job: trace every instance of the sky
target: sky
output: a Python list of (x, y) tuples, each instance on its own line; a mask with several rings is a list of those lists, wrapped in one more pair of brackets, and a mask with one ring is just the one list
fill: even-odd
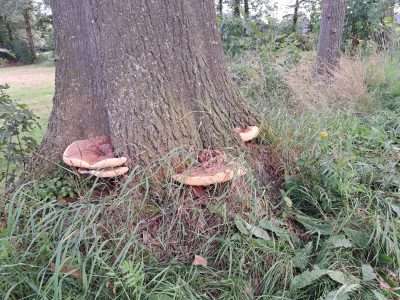
[(273, 16), (279, 19), (280, 19), (284, 16), (291, 13), (291, 8), (290, 10), (289, 6), (294, 4), (295, 2), (295, 0), (275, 0), (275, 5), (277, 6), (277, 10), (274, 12)]

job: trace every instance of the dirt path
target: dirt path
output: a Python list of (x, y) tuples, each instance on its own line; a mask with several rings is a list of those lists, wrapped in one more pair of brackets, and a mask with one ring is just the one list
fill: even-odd
[(8, 84), (13, 87), (37, 87), (47, 85), (54, 83), (54, 67), (42, 66), (38, 66), (34, 65), (32, 66), (22, 66), (12, 67), (0, 68), (0, 85)]

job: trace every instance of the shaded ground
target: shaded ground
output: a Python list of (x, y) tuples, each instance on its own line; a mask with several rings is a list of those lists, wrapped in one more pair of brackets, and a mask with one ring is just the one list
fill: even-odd
[(55, 70), (53, 66), (32, 65), (28, 66), (21, 66), (0, 68), (0, 85), (8, 84), (10, 88), (8, 91), (9, 95), (14, 99), (26, 104), (41, 118), (42, 130), (44, 130), (47, 124), (47, 120), (51, 110), (52, 103), (52, 99), (54, 92), (54, 84)]

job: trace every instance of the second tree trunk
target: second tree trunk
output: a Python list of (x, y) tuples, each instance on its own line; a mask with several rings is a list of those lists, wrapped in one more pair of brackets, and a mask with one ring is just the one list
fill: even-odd
[(319, 75), (332, 75), (332, 71), (336, 68), (339, 62), (342, 38), (344, 26), (346, 9), (346, 0), (323, 0), (322, 10), (321, 26), (318, 47), (317, 61), (316, 70)]

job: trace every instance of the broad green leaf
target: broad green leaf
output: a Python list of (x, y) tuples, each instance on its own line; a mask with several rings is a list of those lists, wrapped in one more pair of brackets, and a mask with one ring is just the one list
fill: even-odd
[(275, 224), (270, 220), (262, 219), (264, 220), (260, 221), (259, 226), (264, 229), (268, 230), (276, 234), (278, 237), (291, 243), (291, 238), (289, 232), (285, 229)]
[(359, 284), (360, 282), (360, 280), (356, 277), (350, 274), (347, 274), (343, 272), (339, 271), (329, 271), (331, 270), (327, 271), (327, 275), (333, 280), (344, 285), (349, 284)]
[(271, 239), (268, 233), (264, 230), (254, 225), (249, 224), (237, 215), (235, 218), (235, 224), (238, 229), (242, 234), (247, 235), (253, 235), (258, 238), (269, 241)]
[(322, 277), (322, 276), (327, 275), (328, 270), (327, 270), (318, 269), (310, 271), (306, 271), (294, 277), (291, 283), (291, 290), (296, 290), (304, 288), (312, 284)]
[(331, 235), (333, 231), (333, 229), (331, 225), (330, 224), (321, 222), (320, 220), (314, 219), (310, 217), (297, 214), (296, 216), (296, 220), (304, 226), (307, 230), (312, 232), (313, 233), (317, 233), (323, 235)]
[(360, 248), (364, 248), (368, 247), (370, 237), (369, 236), (367, 233), (354, 230), (353, 229), (345, 228), (344, 231), (346, 235), (354, 244), (356, 246)]
[(341, 287), (340, 288), (329, 293), (325, 299), (326, 300), (349, 300), (350, 298), (350, 294), (360, 288), (360, 285), (358, 284), (346, 284)]
[(306, 271), (294, 277), (291, 284), (291, 289), (296, 290), (301, 289), (308, 286), (312, 284), (324, 276), (327, 275), (333, 280), (344, 285), (351, 284), (359, 284), (360, 280), (357, 278), (350, 274), (346, 274), (340, 271), (335, 271), (323, 269), (317, 269), (310, 271)]
[(246, 226), (246, 222), (241, 218), (242, 217), (236, 216), (234, 220), (235, 225), (239, 231), (241, 233), (245, 235), (249, 235), (249, 233)]
[(329, 242), (331, 247), (329, 248), (352, 248), (353, 246), (350, 240), (348, 239), (343, 235), (336, 235), (338, 236), (333, 236), (329, 238), (328, 242)]
[(363, 281), (370, 281), (376, 279), (377, 276), (376, 275), (374, 271), (374, 270), (371, 265), (367, 264), (363, 264), (362, 267), (362, 277)]
[(293, 259), (294, 266), (302, 270), (304, 270), (307, 266), (309, 263), (309, 258), (312, 252), (312, 242), (310, 242), (303, 248), (299, 249), (295, 251), (295, 255)]

